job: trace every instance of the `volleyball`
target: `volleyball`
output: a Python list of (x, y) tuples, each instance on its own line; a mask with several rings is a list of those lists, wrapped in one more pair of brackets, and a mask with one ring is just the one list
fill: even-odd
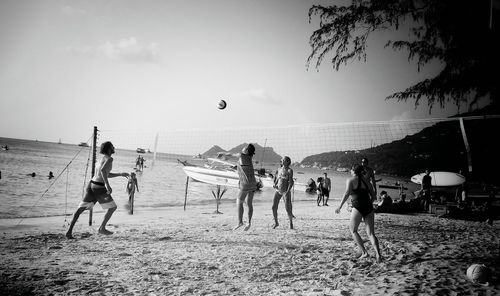
[(227, 104), (225, 100), (220, 100), (218, 103), (218, 109), (222, 110), (226, 108)]
[(486, 283), (490, 281), (491, 273), (490, 269), (483, 264), (472, 264), (467, 270), (467, 276), (472, 282), (476, 283)]

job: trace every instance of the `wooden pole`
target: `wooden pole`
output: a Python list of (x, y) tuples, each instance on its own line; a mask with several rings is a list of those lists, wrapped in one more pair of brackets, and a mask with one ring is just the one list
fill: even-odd
[(185, 193), (184, 209), (184, 211), (186, 210), (187, 198), (188, 191), (189, 175), (186, 180)]
[(157, 152), (158, 137), (158, 133), (157, 132), (155, 139), (154, 147), (153, 158), (151, 167), (153, 168), (155, 163)]
[(472, 163), (470, 147), (468, 141), (464, 125), (464, 122), (462, 116), (460, 119), (460, 125), (461, 131), (463, 138), (464, 144), (466, 149), (468, 165), (468, 171), (471, 172), (472, 172)]
[[(130, 203), (130, 214), (133, 215), (134, 200), (135, 188), (134, 186), (134, 188), (131, 192), (129, 203)], [(135, 184), (132, 185), (135, 186)]]
[[(92, 161), (91, 176), (92, 179), (95, 174), (96, 156), (96, 148), (97, 136), (97, 132), (98, 130), (96, 126), (94, 126), (93, 134), (92, 153)], [(93, 211), (94, 210), (90, 209), (89, 214), (89, 226), (92, 226)]]

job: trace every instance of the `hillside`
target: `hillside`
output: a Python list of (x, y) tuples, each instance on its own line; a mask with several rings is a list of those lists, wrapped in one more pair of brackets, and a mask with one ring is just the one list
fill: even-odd
[[(467, 173), (468, 169), (467, 153), (460, 127), (459, 121), (440, 122), (417, 133), (396, 141), (371, 148), (357, 151), (332, 151), (306, 157), (300, 164), (311, 165), (315, 163), (320, 166), (345, 167), (360, 163), (361, 158), (367, 157), (372, 167), (376, 170), (377, 174), (386, 174), (407, 177), (423, 172), (427, 167), (432, 171), (450, 171)], [(495, 119), (463, 121), (471, 152), (472, 174), (468, 177), (491, 183), (498, 183), (496, 176), (500, 163), (500, 159), (496, 154), (496, 150), (492, 142), (500, 124), (500, 119)], [(489, 108), (484, 112), (475, 111), (473, 116), (491, 114), (499, 110)], [(461, 114), (461, 116), (472, 116), (467, 114)]]
[[(258, 144), (254, 143), (252, 144), (256, 147), (256, 152), (253, 158), (255, 162), (272, 163), (279, 163), (282, 157), (274, 151), (273, 147), (263, 147)], [(240, 153), (244, 147), (248, 145), (247, 143), (243, 143), (239, 145), (228, 150), (227, 151), (216, 145), (211, 148), (202, 155), (208, 157), (216, 157), (218, 152)]]
[(208, 150), (202, 154), (202, 156), (207, 157), (216, 157), (217, 153), (220, 152), (228, 152), (219, 146), (217, 145), (215, 145)]

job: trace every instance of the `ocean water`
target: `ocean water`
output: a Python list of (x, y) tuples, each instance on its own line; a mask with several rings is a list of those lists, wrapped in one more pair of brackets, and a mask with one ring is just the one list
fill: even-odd
[[(4, 138), (0, 138), (0, 144), (9, 146), (9, 150), (0, 150), (0, 218), (41, 217), (47, 216), (70, 215), (76, 208), (82, 197), (84, 188), (90, 177), (91, 171), (91, 161), (90, 148), (80, 147), (75, 144), (63, 144)], [(146, 159), (144, 171), (137, 174), (139, 190), (135, 195), (134, 212), (149, 208), (176, 207), (183, 211), (186, 182), (187, 178), (178, 159), (194, 162), (190, 156), (182, 156), (162, 153), (158, 153), (153, 167), (153, 153), (142, 154)], [(195, 204), (213, 204), (215, 211), (216, 203), (211, 193), (216, 186), (189, 180), (187, 206)], [(135, 151), (116, 149), (112, 172), (133, 172), (137, 155)], [(128, 200), (126, 189), (127, 178), (117, 177), (109, 179), (113, 190), (112, 195), (120, 210), (124, 210)], [(345, 189), (345, 181), (351, 175), (334, 171), (327, 171), (332, 181), (331, 206), (341, 198)], [(324, 171), (294, 167), (296, 182), (306, 183), (309, 178), (317, 179)], [(267, 202), (271, 206), (274, 190), (269, 188), (256, 193), (254, 202)], [(234, 204), (237, 194), (237, 188), (228, 188), (221, 201), (223, 209), (227, 208), (226, 204)], [(295, 202), (315, 202), (316, 195), (295, 190), (293, 197)], [(93, 209), (97, 212), (103, 212), (97, 204)], [(49, 170), (56, 178), (48, 179)], [(275, 170), (275, 166), (265, 168)], [(30, 176), (34, 172), (36, 177)]]

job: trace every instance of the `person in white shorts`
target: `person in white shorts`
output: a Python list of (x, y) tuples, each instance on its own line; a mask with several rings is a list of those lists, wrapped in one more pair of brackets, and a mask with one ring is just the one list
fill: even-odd
[(119, 177), (117, 176), (128, 177), (129, 173), (111, 173), (113, 158), (110, 156), (116, 152), (113, 145), (110, 141), (101, 144), (100, 153), (104, 155), (100, 162), (96, 168), (96, 173), (89, 183), (86, 189), (86, 193), (79, 205), (78, 208), (74, 214), (68, 230), (65, 236), (69, 239), (74, 238), (72, 234), (73, 228), (79, 217), (83, 211), (92, 209), (96, 202), (99, 202), (102, 208), (107, 210), (102, 223), (98, 231), (101, 234), (109, 235), (113, 232), (106, 230), (106, 225), (117, 207), (111, 195), (112, 189), (107, 178)]

